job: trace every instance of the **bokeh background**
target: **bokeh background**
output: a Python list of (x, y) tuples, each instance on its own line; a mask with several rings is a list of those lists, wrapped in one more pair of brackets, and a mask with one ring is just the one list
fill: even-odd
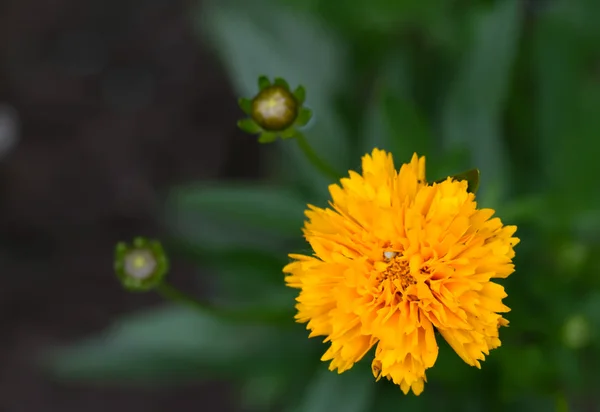
[[(600, 266), (594, 258), (600, 249), (600, 139), (600, 2), (593, 0), (299, 0), (127, 1), (5, 0), (0, 5), (0, 286), (0, 411), (166, 411), (170, 409), (212, 411), (407, 411), (599, 411), (600, 361)], [(315, 117), (305, 134), (317, 151), (340, 171), (360, 168), (360, 157), (375, 146), (392, 151), (399, 165), (415, 151), (428, 155), (428, 176), (433, 179), (477, 166), (482, 172), (479, 204), (495, 208), (504, 222), (520, 225), (515, 274), (505, 282), (511, 326), (502, 331), (503, 346), (491, 353), (481, 371), (467, 366), (440, 341), (441, 352), (422, 397), (406, 396), (387, 382), (373, 383), (368, 360), (339, 377), (318, 360), (325, 347), (292, 321), (294, 291), (286, 290), (280, 270), (288, 252), (308, 251), (300, 233), (305, 203), (326, 205), (328, 180), (313, 171), (292, 140), (259, 147), (254, 137), (236, 131), (237, 97), (255, 95), (258, 75), (283, 76), (293, 85), (304, 84)], [(257, 310), (284, 315), (278, 324), (234, 323), (173, 305), (152, 294), (131, 294), (121, 290), (112, 273), (113, 243), (138, 235), (163, 238), (173, 263), (170, 282), (212, 304), (242, 311)]]

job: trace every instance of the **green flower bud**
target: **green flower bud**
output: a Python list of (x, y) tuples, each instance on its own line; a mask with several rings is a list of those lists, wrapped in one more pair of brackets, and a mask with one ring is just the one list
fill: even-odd
[(252, 101), (252, 110), (251, 115), (255, 122), (265, 130), (272, 131), (281, 131), (286, 129), (293, 124), (297, 116), (298, 106), (297, 102), (293, 95), (288, 90), (281, 86), (277, 85), (273, 85), (268, 87), (260, 92)]
[(238, 105), (249, 117), (238, 122), (238, 127), (247, 133), (260, 135), (259, 142), (264, 143), (274, 142), (278, 137), (285, 139), (295, 137), (297, 128), (305, 126), (310, 120), (312, 116), (310, 109), (303, 107), (306, 96), (306, 92), (303, 86), (299, 86), (292, 93), (287, 81), (281, 78), (275, 78), (273, 84), (264, 75), (258, 79), (259, 93), (252, 99), (241, 98)]
[(160, 242), (140, 237), (133, 240), (132, 246), (120, 241), (116, 246), (115, 251), (115, 272), (124, 287), (129, 290), (136, 291), (147, 291), (153, 289), (162, 282), (168, 270), (168, 260), (166, 255)]

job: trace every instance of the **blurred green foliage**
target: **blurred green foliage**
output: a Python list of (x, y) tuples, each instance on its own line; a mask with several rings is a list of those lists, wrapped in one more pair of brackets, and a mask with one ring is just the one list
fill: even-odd
[(281, 271), (289, 252), (309, 252), (300, 232), (306, 203), (326, 205), (328, 181), (316, 173), (294, 144), (279, 141), (276, 152), (266, 148), (265, 181), (259, 184), (204, 184), (175, 188), (169, 201), (167, 220), (173, 227), (172, 259), (188, 257), (213, 270), (216, 288), (211, 298), (218, 305), (289, 312), (289, 322), (278, 324), (234, 324), (184, 309), (168, 307), (126, 317), (99, 337), (59, 352), (50, 366), (62, 378), (154, 383), (191, 378), (228, 378), (239, 384), (240, 401), (249, 411), (284, 410), (292, 412), (349, 411), (501, 411), (600, 410), (600, 333), (600, 265), (594, 257), (600, 250), (600, 160), (600, 3), (596, 0), (517, 1), (433, 0), (207, 0), (191, 16), (201, 37), (213, 47), (239, 96), (253, 96), (258, 75), (283, 76), (292, 84), (305, 84), (315, 117), (305, 135), (318, 152), (340, 170), (359, 169), (360, 157), (375, 146), (392, 151), (398, 164), (407, 161), (414, 150), (426, 155), (430, 180), (475, 167), (482, 171), (479, 204), (494, 208), (505, 223), (519, 225), (515, 274), (504, 282), (508, 292), (510, 328), (502, 330), (502, 347), (492, 352), (480, 371), (465, 364), (442, 342), (438, 361), (428, 374), (429, 383), (421, 397), (403, 396), (398, 388), (386, 382), (375, 383), (366, 361), (339, 377), (318, 360), (325, 346), (293, 321), (294, 292), (285, 288)]

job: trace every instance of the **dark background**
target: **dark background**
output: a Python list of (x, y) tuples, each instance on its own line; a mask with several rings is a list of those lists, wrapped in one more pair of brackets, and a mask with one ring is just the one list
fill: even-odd
[[(215, 59), (189, 30), (184, 1), (162, 0), (108, 2), (71, 0), (0, 0), (0, 105), (10, 105), (18, 117), (19, 127), (16, 144), (0, 160), (0, 412), (61, 411), (164, 411), (174, 407), (189, 410), (216, 411), (232, 410), (225, 384), (199, 384), (180, 389), (145, 390), (132, 388), (118, 389), (56, 384), (36, 370), (33, 355), (45, 347), (66, 343), (107, 326), (117, 315), (161, 302), (154, 295), (135, 295), (123, 292), (113, 277), (111, 265), (114, 242), (140, 235), (160, 236), (164, 232), (157, 220), (165, 190), (173, 183), (211, 178), (252, 177), (257, 173), (257, 148), (254, 141), (236, 131), (235, 122), (238, 115), (234, 96), (224, 74)], [(175, 264), (173, 275), (178, 283), (184, 285), (194, 268)]]

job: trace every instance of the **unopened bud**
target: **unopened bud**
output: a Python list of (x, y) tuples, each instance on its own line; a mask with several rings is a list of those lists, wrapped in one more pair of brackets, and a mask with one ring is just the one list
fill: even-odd
[(123, 242), (118, 243), (115, 249), (115, 271), (118, 277), (125, 288), (129, 290), (140, 291), (146, 291), (155, 287), (161, 283), (168, 270), (168, 260), (160, 242), (137, 237), (130, 246)]
[(243, 98), (239, 100), (240, 107), (249, 117), (238, 122), (238, 127), (247, 133), (260, 135), (259, 142), (266, 143), (274, 141), (279, 137), (284, 139), (295, 137), (296, 129), (304, 126), (311, 120), (312, 112), (303, 106), (306, 95), (304, 87), (300, 86), (292, 93), (286, 80), (277, 77), (272, 84), (265, 76), (261, 76), (258, 81), (260, 91), (254, 98), (250, 99)]

